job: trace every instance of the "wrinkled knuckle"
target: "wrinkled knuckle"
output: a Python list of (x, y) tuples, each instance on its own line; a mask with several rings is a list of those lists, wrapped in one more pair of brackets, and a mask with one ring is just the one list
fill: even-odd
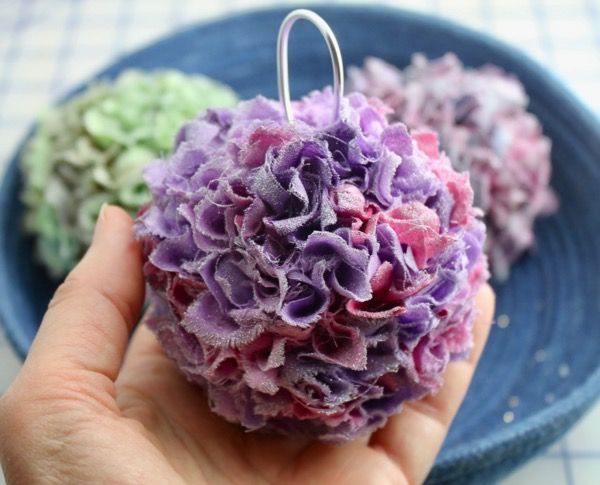
[(15, 432), (19, 426), (18, 420), (19, 416), (14, 400), (9, 391), (0, 398), (0, 462), (4, 468), (7, 463), (12, 460), (15, 454), (15, 448), (21, 447), (21, 440), (24, 434)]
[(48, 305), (48, 309), (52, 309), (66, 302), (77, 301), (86, 294), (85, 285), (76, 277), (71, 273), (59, 286), (53, 296)]
[(129, 322), (136, 320), (137, 309), (132, 306), (127, 300), (117, 293), (108, 291), (98, 288), (77, 276), (76, 273), (71, 273), (59, 287), (49, 304), (48, 309), (54, 309), (59, 306), (67, 308), (71, 307), (71, 303), (76, 304), (81, 308), (86, 308), (92, 310), (94, 314), (104, 314), (108, 311), (114, 312)]
[(8, 442), (8, 431), (9, 423), (13, 420), (14, 412), (14, 406), (12, 406), (10, 400), (9, 394), (8, 392), (0, 398), (0, 444)]
[(139, 423), (145, 430), (155, 430), (160, 428), (162, 424), (162, 417), (157, 407), (150, 398), (147, 397), (136, 389), (130, 386), (123, 384), (119, 389), (121, 397), (119, 404), (120, 409), (123, 416), (132, 422)]
[(16, 447), (19, 443), (26, 442), (30, 433), (30, 426), (34, 421), (32, 414), (31, 407), (27, 401), (20, 398), (18, 391), (8, 390), (0, 399), (0, 449), (4, 455), (7, 446)]
[(21, 414), (22, 408), (22, 403), (16, 402), (13, 391), (9, 390), (0, 399), (0, 432), (4, 437), (10, 428), (12, 423), (16, 421)]

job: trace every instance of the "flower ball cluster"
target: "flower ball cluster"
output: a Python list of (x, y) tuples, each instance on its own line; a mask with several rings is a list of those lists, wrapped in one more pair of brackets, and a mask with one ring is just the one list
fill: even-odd
[(93, 84), (80, 94), (47, 112), (41, 119), (34, 135), (24, 151), (21, 162), (24, 179), (22, 198), (25, 205), (25, 229), (36, 237), (35, 245), (37, 257), (54, 277), (62, 277), (78, 262), (91, 241), (99, 210), (104, 203), (117, 204), (134, 215), (151, 197), (142, 177), (144, 164), (171, 151), (174, 136), (183, 123), (211, 106), (234, 106), (237, 102), (236, 94), (228, 87), (202, 76), (189, 76), (174, 70), (159, 71), (151, 73), (128, 69), (114, 81), (101, 81)]
[(474, 208), (468, 177), (453, 170), (447, 156), (438, 152), (436, 135), (428, 131), (410, 134), (402, 123), (387, 123), (388, 106), (357, 93), (343, 98), (338, 119), (333, 122), (334, 97), (328, 88), (293, 103), (295, 122), (286, 123), (280, 104), (262, 97), (240, 103), (236, 109), (212, 109), (180, 129), (171, 158), (150, 164), (145, 173), (154, 200), (140, 212), (135, 231), (143, 242), (145, 258), (144, 273), (150, 288), (151, 311), (148, 321), (166, 351), (189, 380), (205, 389), (212, 411), (248, 429), (287, 434), (299, 434), (330, 441), (348, 440), (379, 427), (408, 399), (416, 399), (439, 389), (447, 362), (467, 356), (472, 343), (473, 297), (488, 275), (483, 248), (485, 229)]
[(401, 121), (412, 129), (429, 128), (439, 133), (441, 145), (458, 171), (469, 171), (475, 195), (475, 205), (483, 210), (488, 231), (486, 245), (494, 276), (500, 280), (507, 279), (510, 266), (522, 253), (535, 243), (533, 225), (538, 216), (553, 212), (556, 206), (556, 199), (549, 185), (551, 171), (550, 140), (543, 135), (541, 125), (534, 115), (526, 111), (528, 102), (523, 86), (515, 77), (508, 75), (496, 66), (488, 65), (475, 69), (465, 68), (455, 54), (447, 54), (441, 58), (429, 61), (422, 55), (416, 54), (410, 65), (403, 71), (376, 58), (368, 58), (362, 68), (350, 68), (350, 86), (368, 96), (377, 96), (393, 108), (392, 120)]

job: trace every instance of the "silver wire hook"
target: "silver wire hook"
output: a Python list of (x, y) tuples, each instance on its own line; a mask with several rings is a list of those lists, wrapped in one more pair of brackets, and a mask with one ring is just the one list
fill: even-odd
[(310, 21), (320, 32), (323, 36), (327, 44), (331, 58), (333, 71), (333, 89), (335, 102), (334, 109), (334, 122), (339, 116), (341, 101), (344, 88), (343, 67), (343, 62), (339, 46), (336, 38), (332, 30), (322, 17), (310, 10), (306, 9), (296, 9), (288, 14), (283, 21), (280, 28), (277, 41), (277, 63), (279, 98), (283, 106), (287, 121), (291, 123), (294, 119), (291, 106), (289, 76), (288, 67), (288, 42), (291, 29), (296, 20), (303, 19)]

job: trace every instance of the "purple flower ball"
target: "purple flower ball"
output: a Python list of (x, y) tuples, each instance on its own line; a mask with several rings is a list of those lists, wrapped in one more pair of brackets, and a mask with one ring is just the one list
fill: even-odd
[(150, 289), (151, 313), (148, 322), (168, 354), (189, 380), (203, 388), (214, 412), (250, 430), (309, 436), (328, 441), (346, 441), (378, 428), (408, 399), (417, 399), (439, 389), (447, 362), (469, 355), (475, 294), (487, 277), (486, 260), (482, 252), (485, 230), (474, 207), (467, 175), (455, 172), (446, 156), (438, 152), (436, 136), (428, 131), (410, 134), (402, 123), (388, 124), (388, 106), (355, 93), (343, 99), (339, 119), (333, 123), (334, 96), (328, 88), (294, 103), (295, 122), (286, 123), (280, 103), (260, 97), (239, 104), (238, 108), (211, 110), (181, 128), (171, 157), (151, 164), (145, 173), (154, 201), (142, 210), (135, 227), (144, 246), (146, 278)]
[(554, 211), (557, 205), (556, 198), (549, 185), (551, 172), (550, 140), (543, 135), (541, 126), (536, 117), (526, 111), (528, 100), (521, 83), (495, 66), (489, 65), (476, 69), (465, 68), (455, 54), (447, 54), (441, 58), (429, 61), (420, 53), (413, 57), (412, 64), (402, 71), (378, 58), (368, 58), (362, 68), (350, 68), (350, 88), (366, 95), (380, 98), (392, 108), (391, 120), (404, 122), (410, 129), (430, 129), (439, 133), (442, 149), (448, 154), (456, 170), (469, 171), (475, 195), (475, 205), (484, 211), (487, 230), (486, 248), (494, 276), (499, 280), (507, 279), (511, 263), (535, 243), (533, 226), (537, 217)]

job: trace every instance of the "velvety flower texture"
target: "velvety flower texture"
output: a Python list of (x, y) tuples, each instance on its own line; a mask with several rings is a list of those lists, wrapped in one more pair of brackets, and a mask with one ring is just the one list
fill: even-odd
[(486, 245), (494, 276), (501, 281), (508, 276), (510, 265), (526, 250), (534, 244), (533, 224), (538, 216), (550, 213), (556, 208), (556, 199), (549, 185), (551, 168), (549, 139), (543, 136), (541, 127), (536, 117), (526, 111), (528, 100), (521, 83), (514, 77), (506, 75), (499, 67), (489, 65), (476, 69), (466, 69), (455, 55), (449, 54), (430, 62), (422, 55), (418, 54), (413, 57), (412, 64), (403, 71), (376, 58), (368, 58), (362, 68), (349, 68), (350, 89), (380, 98), (393, 108), (391, 120), (404, 122), (411, 129), (432, 129), (440, 134), (442, 149), (447, 153), (456, 169), (469, 171), (475, 195), (475, 204), (484, 211), (488, 231)]
[(154, 201), (142, 211), (135, 226), (146, 256), (144, 271), (150, 287), (151, 309), (149, 323), (165, 349), (189, 380), (205, 388), (212, 409), (229, 421), (241, 423), (246, 429), (305, 435), (331, 441), (347, 440), (383, 425), (406, 399), (417, 399), (441, 386), (443, 372), (449, 360), (465, 357), (470, 349), (474, 294), (488, 275), (482, 250), (484, 227), (473, 208), (468, 176), (454, 171), (446, 157), (438, 153), (436, 136), (426, 131), (411, 136), (403, 124), (387, 124), (385, 105), (355, 93), (343, 99), (339, 121), (332, 122), (333, 97), (329, 89), (294, 103), (295, 122), (286, 124), (279, 103), (261, 97), (241, 103), (236, 109), (214, 109), (182, 127), (172, 156), (148, 166), (146, 176)]

